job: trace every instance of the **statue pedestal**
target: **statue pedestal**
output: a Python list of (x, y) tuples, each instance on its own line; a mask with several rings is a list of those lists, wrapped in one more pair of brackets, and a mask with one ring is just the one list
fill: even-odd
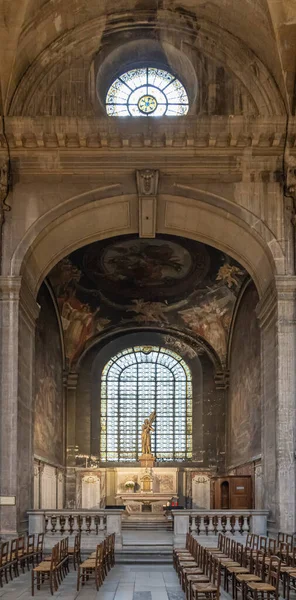
[(146, 467), (151, 468), (155, 466), (155, 457), (151, 454), (142, 454), (139, 459), (140, 461), (141, 467)]

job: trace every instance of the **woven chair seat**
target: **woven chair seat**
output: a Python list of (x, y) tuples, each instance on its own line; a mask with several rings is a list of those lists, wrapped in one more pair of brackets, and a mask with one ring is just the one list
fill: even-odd
[(261, 580), (262, 579), (258, 576), (249, 574), (238, 574), (236, 578), (239, 582), (252, 582), (252, 581), (256, 582), (260, 582)]
[(36, 567), (34, 567), (33, 571), (36, 572), (49, 572), (52, 570), (55, 570), (56, 567), (53, 566), (51, 570), (51, 565), (51, 564), (47, 562), (48, 563), (41, 563)]
[(217, 587), (210, 583), (198, 583), (192, 585), (192, 590), (200, 592), (204, 592), (207, 593), (211, 592), (215, 592), (217, 591)]
[(191, 574), (187, 579), (188, 582), (196, 582), (205, 583), (209, 582), (209, 577), (208, 577), (205, 575), (197, 575)]
[(235, 573), (248, 574), (249, 572), (248, 568), (244, 567), (235, 566), (231, 566), (227, 569), (229, 573)]
[(255, 591), (265, 591), (269, 592), (276, 591), (276, 588), (270, 584), (266, 583), (258, 583), (254, 582), (253, 584), (252, 582), (248, 584), (248, 586), (249, 588)]
[(191, 567), (198, 568), (198, 564), (195, 562), (185, 561), (181, 563), (182, 569)]
[(80, 567), (83, 568), (88, 568), (95, 567), (95, 559), (87, 559), (82, 563), (81, 563)]
[(200, 568), (193, 567), (189, 567), (182, 570), (183, 573), (189, 573), (193, 574), (204, 575), (203, 570)]

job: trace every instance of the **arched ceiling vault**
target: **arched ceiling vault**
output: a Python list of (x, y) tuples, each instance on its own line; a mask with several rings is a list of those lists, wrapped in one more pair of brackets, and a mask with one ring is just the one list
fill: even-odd
[[(97, 50), (99, 50), (101, 39), (107, 30), (116, 29), (128, 32), (130, 28), (138, 24), (145, 28), (149, 22), (157, 29), (159, 24), (166, 23), (167, 30), (174, 31), (176, 23), (192, 30), (192, 38), (198, 37), (200, 22), (206, 22), (219, 32), (221, 48), (227, 36), (236, 40), (265, 66), (278, 89), (281, 97), (287, 108), (293, 110), (293, 100), (295, 73), (295, 43), (296, 12), (294, 0), (184, 0), (117, 0), (116, 5), (116, 14), (114, 14), (114, 5), (106, 0), (25, 0), (0, 0), (0, 51), (1, 55), (0, 76), (0, 86), (4, 113), (7, 113), (13, 97), (21, 81), (26, 79), (32, 65), (42, 56), (43, 67), (47, 68), (47, 60), (54, 60), (61, 50), (64, 40), (72, 34), (71, 45), (74, 50), (76, 45), (75, 32), (82, 27), (88, 28), (91, 23), (99, 19), (102, 27), (97, 32)], [(45, 48), (51, 48), (50, 56), (45, 53)]]

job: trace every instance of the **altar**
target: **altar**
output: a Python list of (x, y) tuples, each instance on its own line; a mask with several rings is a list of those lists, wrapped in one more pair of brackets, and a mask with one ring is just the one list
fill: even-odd
[(174, 468), (151, 467), (151, 468), (135, 467), (116, 468), (116, 503), (119, 505), (125, 504), (127, 512), (132, 513), (150, 512), (159, 514), (163, 512), (163, 506), (170, 502), (174, 497), (175, 501), (178, 497), (178, 470)]

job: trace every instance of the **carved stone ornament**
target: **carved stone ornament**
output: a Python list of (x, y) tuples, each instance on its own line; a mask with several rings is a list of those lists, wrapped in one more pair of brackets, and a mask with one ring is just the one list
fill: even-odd
[(296, 162), (295, 158), (289, 155), (289, 151), (286, 151), (285, 156), (286, 175), (285, 190), (285, 195), (292, 197), (296, 201)]
[(87, 475), (82, 478), (82, 480), (83, 482), (93, 484), (97, 483), (99, 480), (100, 479), (96, 476), (92, 475)]
[(1, 205), (8, 193), (9, 172), (8, 161), (3, 161), (0, 167), (0, 195)]
[(199, 483), (208, 483), (209, 481), (209, 477), (203, 475), (201, 476), (195, 476), (194, 478), (194, 482)]
[(159, 171), (155, 170), (146, 169), (144, 170), (136, 171), (137, 187), (139, 197), (140, 196), (156, 196), (158, 191)]

